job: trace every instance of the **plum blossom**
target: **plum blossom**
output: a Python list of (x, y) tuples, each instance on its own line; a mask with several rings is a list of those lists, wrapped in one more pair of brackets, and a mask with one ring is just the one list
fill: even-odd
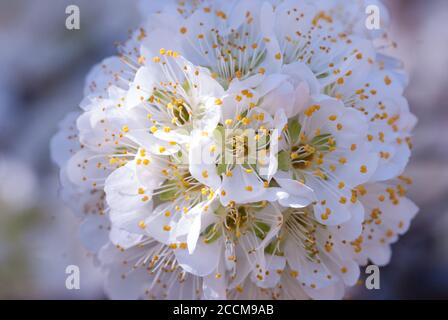
[(110, 298), (147, 299), (342, 299), (346, 289), (357, 282), (361, 268), (370, 261), (380, 265), (387, 264), (391, 256), (391, 245), (407, 230), (418, 209), (406, 196), (406, 186), (412, 181), (403, 175), (412, 150), (411, 136), (416, 121), (403, 94), (407, 80), (396, 60), (383, 54), (376, 42), (378, 35), (362, 29), (364, 1), (253, 0), (211, 1), (173, 1), (141, 1), (140, 5), (145, 21), (119, 49), (119, 55), (104, 60), (88, 75), (81, 111), (67, 116), (51, 143), (53, 159), (61, 169), (61, 196), (82, 219), (81, 236), (89, 249), (94, 252), (105, 275), (105, 289)]

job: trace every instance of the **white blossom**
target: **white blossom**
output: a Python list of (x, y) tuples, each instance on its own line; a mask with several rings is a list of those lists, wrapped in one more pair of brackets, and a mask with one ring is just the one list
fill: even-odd
[(106, 291), (112, 298), (193, 299), (343, 299), (345, 288), (357, 283), (361, 267), (370, 261), (384, 266), (390, 259), (390, 244), (406, 231), (418, 208), (405, 197), (404, 185), (410, 180), (402, 175), (410, 156), (412, 130), (416, 122), (403, 95), (406, 79), (395, 60), (382, 54), (376, 34), (362, 30), (358, 21), (364, 21), (363, 1), (334, 2), (299, 0), (271, 1), (255, 0), (209, 1), (187, 1), (141, 2), (141, 9), (147, 20), (119, 49), (120, 55), (105, 60), (89, 73), (80, 113), (68, 115), (52, 142), (52, 156), (61, 169), (62, 195), (82, 217), (81, 233), (89, 249), (95, 252), (106, 276)]

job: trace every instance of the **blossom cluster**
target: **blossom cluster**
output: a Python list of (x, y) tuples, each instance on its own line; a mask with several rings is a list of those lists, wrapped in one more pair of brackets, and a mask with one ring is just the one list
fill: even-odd
[(370, 261), (378, 265), (388, 264), (391, 253), (390, 245), (407, 230), (418, 209), (406, 196), (406, 187), (412, 180), (402, 175), (411, 153), (411, 132), (416, 122), (403, 95), (406, 79), (397, 60), (385, 55), (377, 42), (385, 35), (365, 29), (365, 1), (256, 0), (142, 1), (146, 21), (119, 49), (119, 55), (106, 59), (94, 68), (88, 76), (81, 111), (67, 116), (52, 142), (53, 158), (61, 169), (62, 195), (82, 219), (80, 234), (87, 247), (96, 254), (106, 277), (106, 291), (112, 298), (189, 299), (342, 299), (346, 288), (357, 283), (361, 267)]

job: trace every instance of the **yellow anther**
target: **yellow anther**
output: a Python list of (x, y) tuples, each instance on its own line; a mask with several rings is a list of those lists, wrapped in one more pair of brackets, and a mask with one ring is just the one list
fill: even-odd
[(139, 228), (144, 229), (146, 228), (146, 225), (144, 221), (142, 219), (138, 224)]

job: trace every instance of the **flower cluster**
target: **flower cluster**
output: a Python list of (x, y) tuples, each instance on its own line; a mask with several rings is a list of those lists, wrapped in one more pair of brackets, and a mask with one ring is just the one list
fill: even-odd
[(112, 298), (255, 299), (343, 298), (345, 287), (356, 284), (362, 266), (370, 261), (381, 266), (390, 260), (390, 244), (406, 231), (418, 208), (404, 196), (410, 179), (401, 175), (410, 157), (412, 130), (416, 122), (403, 95), (406, 79), (395, 60), (381, 53), (377, 44), (378, 34), (370, 33), (358, 23), (365, 20), (363, 1), (256, 0), (206, 1), (142, 1), (147, 20), (119, 49), (120, 54), (97, 65), (88, 76), (80, 113), (69, 114), (52, 142), (53, 157), (61, 168), (62, 195), (82, 217), (81, 234), (88, 248), (96, 253), (107, 277), (106, 289)]

